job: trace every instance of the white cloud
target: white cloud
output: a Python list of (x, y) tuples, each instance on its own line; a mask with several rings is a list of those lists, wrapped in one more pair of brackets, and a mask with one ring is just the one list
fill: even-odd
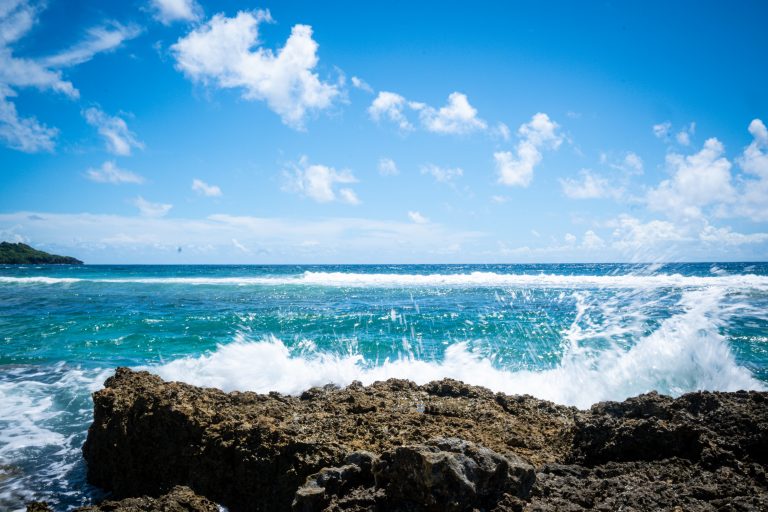
[(72, 66), (88, 61), (98, 53), (112, 50), (139, 33), (137, 28), (114, 24), (90, 29), (84, 40), (71, 48), (45, 58), (23, 58), (14, 55), (14, 45), (28, 33), (37, 22), (37, 16), (44, 6), (23, 0), (0, 3), (0, 140), (9, 147), (25, 152), (52, 151), (55, 146), (55, 140), (58, 130), (40, 123), (33, 117), (23, 117), (18, 114), (15, 104), (9, 99), (15, 97), (19, 88), (32, 87), (45, 91), (52, 91), (63, 94), (71, 98), (79, 98), (79, 93), (72, 83), (64, 79), (60, 68)]
[(435, 109), (427, 106), (419, 109), (419, 114), (422, 124), (427, 131), (443, 134), (464, 134), (479, 130), (483, 130), (487, 128), (487, 124), (482, 120), (477, 117), (477, 110), (470, 105), (466, 95), (458, 92), (454, 92), (449, 95), (447, 104), (439, 109)]
[(653, 125), (652, 129), (653, 133), (657, 138), (662, 139), (668, 139), (671, 128), (671, 123), (668, 121), (654, 125)]
[(594, 173), (588, 169), (584, 169), (579, 172), (579, 179), (567, 178), (559, 180), (564, 194), (568, 197), (574, 199), (619, 198), (624, 191), (620, 188), (611, 186), (608, 180)]
[(339, 191), (339, 196), (341, 201), (349, 204), (356, 205), (361, 202), (356, 194), (352, 189), (348, 188), (340, 188)]
[(501, 195), (493, 195), (491, 198), (492, 202), (496, 203), (497, 204), (501, 204), (505, 203), (509, 201), (509, 197)]
[(566, 244), (571, 245), (575, 244), (577, 240), (577, 237), (571, 233), (566, 233), (564, 236), (564, 240)]
[(396, 164), (392, 159), (388, 158), (380, 158), (378, 165), (378, 172), (383, 176), (394, 176), (399, 174), (399, 170)]
[(402, 96), (393, 92), (381, 91), (374, 100), (368, 109), (368, 112), (372, 120), (378, 122), (384, 119), (388, 120), (398, 125), (401, 130), (408, 131), (413, 129), (413, 125), (409, 122), (404, 113), (406, 106), (406, 99)]
[[(477, 247), (477, 241), (483, 237), (482, 233), (461, 231), (435, 223), (417, 224), (406, 218), (397, 221), (342, 217), (269, 218), (218, 214), (199, 219), (88, 214), (52, 214), (36, 212), (0, 213), (0, 232), (9, 239), (19, 238), (69, 254), (75, 254), (90, 263), (126, 262), (169, 263), (180, 261), (206, 263), (252, 262), (252, 256), (239, 250), (232, 239), (259, 256), (260, 261), (274, 263), (289, 261), (327, 263), (342, 261), (355, 263), (390, 262), (407, 254), (412, 261), (432, 262), (444, 252), (457, 246)], [(181, 256), (176, 250), (183, 246)]]
[(171, 210), (172, 206), (171, 204), (157, 203), (153, 203), (146, 200), (142, 196), (137, 196), (133, 201), (133, 205), (137, 207), (142, 216), (152, 218), (158, 218), (163, 217)]
[(55, 146), (55, 139), (58, 133), (58, 129), (48, 127), (40, 123), (33, 117), (23, 118), (18, 115), (15, 104), (6, 98), (16, 95), (11, 90), (5, 88), (0, 82), (0, 140), (10, 148), (29, 153), (33, 153), (41, 151), (52, 151)]
[(83, 115), (88, 123), (96, 128), (99, 133), (105, 140), (107, 150), (112, 153), (122, 156), (130, 156), (132, 148), (144, 149), (143, 143), (137, 139), (135, 134), (129, 129), (125, 120), (117, 116), (110, 116), (94, 106), (83, 111)]
[(110, 24), (89, 28), (84, 39), (70, 48), (43, 59), (41, 62), (44, 66), (54, 68), (70, 67), (90, 61), (95, 55), (112, 51), (116, 49), (126, 41), (135, 38), (141, 33), (141, 29), (134, 25), (126, 26), (116, 22)]
[(622, 161), (618, 163), (611, 164), (611, 167), (631, 175), (638, 175), (643, 174), (643, 162), (640, 156), (633, 152), (628, 152), (624, 157)]
[(717, 228), (711, 225), (706, 225), (699, 234), (699, 239), (705, 242), (735, 246), (747, 244), (756, 244), (768, 241), (768, 233), (757, 233), (745, 234), (732, 231), (731, 227)]
[(195, 178), (192, 182), (192, 190), (196, 192), (201, 195), (208, 197), (218, 197), (222, 196), (221, 188), (215, 185), (211, 185), (199, 179)]
[(372, 87), (368, 83), (356, 76), (351, 76), (351, 82), (354, 87), (369, 93), (373, 93), (374, 91)]
[(652, 251), (657, 245), (685, 241), (687, 237), (682, 229), (669, 221), (653, 220), (645, 223), (634, 217), (624, 214), (613, 222), (614, 227), (613, 236), (615, 240), (613, 246), (620, 250), (635, 252), (640, 251)]
[(408, 211), (408, 216), (412, 222), (416, 223), (417, 224), (426, 224), (430, 222), (428, 218), (423, 215), (418, 211)]
[(401, 95), (393, 92), (381, 91), (368, 108), (368, 112), (372, 120), (376, 122), (387, 120), (397, 125), (401, 131), (410, 131), (414, 129), (413, 123), (408, 119), (407, 112), (418, 112), (421, 127), (428, 131), (440, 134), (463, 134), (486, 129), (488, 124), (477, 117), (477, 110), (471, 106), (466, 95), (455, 91), (449, 95), (447, 104), (439, 109), (434, 108), (422, 102), (409, 101)]
[(95, 182), (117, 184), (129, 183), (134, 184), (140, 184), (145, 181), (143, 177), (130, 171), (121, 169), (116, 165), (114, 161), (107, 161), (102, 164), (101, 169), (87, 169), (86, 174), (87, 178)]
[(427, 174), (432, 176), (437, 182), (444, 183), (450, 183), (455, 179), (463, 175), (463, 170), (460, 168), (446, 168), (431, 164), (427, 164), (421, 167), (421, 174), (425, 175)]
[(645, 199), (650, 210), (662, 212), (672, 217), (689, 218), (697, 218), (702, 216), (702, 208), (718, 203), (732, 202), (735, 197), (735, 191), (731, 183), (731, 163), (723, 156), (724, 146), (715, 138), (709, 138), (698, 153), (686, 156), (674, 153), (668, 154), (666, 160), (672, 174), (672, 178), (661, 182), (658, 187), (649, 191)]
[(748, 129), (754, 138), (751, 144), (745, 150), (742, 156), (739, 160), (739, 164), (744, 171), (768, 180), (768, 129), (760, 119), (755, 119), (751, 121)]
[(599, 249), (605, 247), (605, 243), (603, 239), (597, 235), (594, 231), (589, 230), (584, 233), (581, 246), (585, 249), (592, 250)]
[(246, 254), (251, 254), (252, 251), (246, 247), (235, 238), (232, 238), (231, 240), (233, 247), (234, 245), (237, 249)]
[(511, 138), (511, 132), (508, 126), (504, 122), (499, 122), (496, 127), (495, 131), (501, 139), (508, 142)]
[(744, 179), (741, 184), (741, 193), (733, 208), (732, 214), (747, 217), (757, 222), (768, 221), (768, 130), (763, 122), (759, 119), (754, 119), (749, 126), (749, 132), (753, 136), (753, 140), (745, 150), (738, 160), (739, 166), (746, 172), (758, 178), (756, 179)]
[(696, 125), (695, 122), (691, 122), (688, 126), (684, 128), (676, 134), (676, 139), (679, 144), (683, 146), (689, 146), (691, 142), (690, 137), (695, 134)]
[(497, 171), (499, 176), (498, 181), (504, 185), (526, 187), (532, 182), (534, 169), (541, 161), (543, 157), (541, 151), (546, 148), (557, 149), (563, 141), (563, 136), (558, 131), (559, 125), (550, 119), (546, 113), (537, 113), (532, 117), (531, 121), (520, 126), (518, 130), (519, 141), (514, 154), (508, 151), (494, 153)]
[(154, 18), (167, 26), (175, 21), (197, 21), (202, 15), (202, 7), (194, 0), (150, 0), (150, 7), (153, 12)]
[(213, 83), (221, 88), (243, 89), (243, 98), (250, 100), (262, 100), (279, 115), (284, 123), (296, 129), (303, 129), (307, 113), (328, 108), (339, 94), (338, 86), (320, 80), (314, 70), (318, 62), (317, 52), (318, 44), (312, 37), (312, 28), (307, 25), (294, 25), (284, 46), (275, 52), (260, 45), (258, 29), (261, 23), (272, 21), (269, 11), (241, 12), (231, 19), (219, 13), (207, 22), (180, 39), (172, 48), (177, 61), (177, 68), (192, 80), (204, 83)]
[(335, 189), (336, 184), (350, 184), (358, 181), (350, 170), (343, 170), (339, 171), (325, 165), (311, 164), (306, 156), (301, 158), (297, 164), (293, 164), (291, 169), (285, 171), (286, 182), (284, 190), (300, 194), (320, 203), (325, 203), (338, 200), (351, 204), (356, 204), (360, 202), (354, 191), (349, 188)]

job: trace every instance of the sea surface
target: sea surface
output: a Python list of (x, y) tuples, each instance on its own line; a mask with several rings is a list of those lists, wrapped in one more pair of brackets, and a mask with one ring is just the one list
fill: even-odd
[(349, 266), (0, 266), (0, 510), (21, 510), (26, 499), (46, 499), (60, 510), (100, 498), (99, 490), (87, 486), (80, 451), (92, 413), (91, 395), (118, 366), (146, 369), (165, 378), (231, 390), (277, 391), (294, 395), (312, 386), (334, 383), (343, 386), (355, 380), (367, 383), (392, 377), (407, 378), (422, 383), (447, 376), (506, 393), (523, 393), (584, 408), (603, 400), (619, 400), (651, 390), (676, 395), (695, 390), (765, 389), (768, 384), (768, 263), (703, 263), (659, 265), (405, 265)]

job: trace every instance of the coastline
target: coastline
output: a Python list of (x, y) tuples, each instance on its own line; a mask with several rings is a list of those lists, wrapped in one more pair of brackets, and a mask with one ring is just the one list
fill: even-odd
[(367, 386), (355, 383), (345, 388), (330, 386), (309, 389), (299, 396), (222, 391), (165, 381), (149, 373), (120, 368), (94, 396), (94, 419), (82, 452), (88, 464), (88, 481), (112, 492), (111, 499), (135, 499), (82, 510), (155, 510), (137, 507), (137, 497), (150, 507), (182, 497), (193, 510), (205, 510), (214, 501), (234, 512), (249, 510), (354, 511), (395, 510), (617, 510), (621, 505), (636, 510), (766, 510), (768, 503), (765, 466), (768, 461), (768, 392), (693, 392), (675, 399), (651, 392), (620, 402), (602, 402), (585, 411), (526, 396), (511, 396), (447, 379), (420, 386), (408, 381), (392, 379)]

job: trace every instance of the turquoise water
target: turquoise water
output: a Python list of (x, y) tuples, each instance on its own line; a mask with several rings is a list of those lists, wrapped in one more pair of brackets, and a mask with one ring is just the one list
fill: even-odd
[(182, 266), (0, 267), (0, 509), (22, 509), (25, 499), (46, 499), (61, 508), (89, 502), (100, 494), (85, 484), (80, 451), (91, 414), (90, 396), (117, 365), (148, 369), (166, 378), (222, 388), (297, 393), (313, 385), (403, 377), (422, 382), (448, 376), (508, 393), (525, 393), (585, 408), (600, 400), (624, 398), (654, 389), (675, 395), (698, 389), (762, 389), (768, 380), (768, 263), (708, 263), (655, 266), (603, 265)]

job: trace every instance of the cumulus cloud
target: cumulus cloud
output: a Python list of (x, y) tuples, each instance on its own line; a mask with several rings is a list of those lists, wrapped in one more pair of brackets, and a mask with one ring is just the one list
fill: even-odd
[(408, 211), (408, 216), (412, 222), (416, 223), (417, 224), (425, 224), (429, 223), (429, 219), (423, 215), (418, 211)]
[(611, 186), (608, 180), (594, 173), (588, 169), (584, 169), (579, 172), (579, 179), (569, 178), (559, 180), (564, 194), (568, 197), (574, 199), (619, 198), (623, 192), (622, 188)]
[(360, 200), (352, 189), (347, 187), (337, 189), (337, 185), (357, 183), (358, 181), (350, 170), (337, 170), (328, 166), (310, 163), (306, 156), (300, 159), (298, 163), (291, 165), (292, 169), (286, 170), (284, 174), (286, 179), (284, 190), (302, 195), (320, 203), (326, 203), (338, 200), (350, 204), (359, 204)]
[(613, 235), (614, 239), (613, 246), (619, 250), (635, 252), (643, 250), (652, 250), (660, 244), (666, 244), (683, 241), (687, 239), (684, 229), (671, 222), (662, 220), (655, 220), (644, 222), (630, 215), (622, 214), (612, 223), (614, 228)]
[(392, 159), (388, 158), (380, 158), (378, 165), (378, 169), (379, 173), (383, 176), (394, 176), (399, 174), (399, 170), (396, 164)]
[(168, 25), (176, 21), (188, 21), (186, 22), (196, 21), (202, 17), (202, 7), (194, 0), (150, 0), (150, 7), (155, 18), (163, 24)]
[(132, 202), (134, 206), (138, 208), (141, 215), (145, 217), (154, 218), (158, 218), (163, 217), (171, 210), (172, 206), (171, 204), (155, 203), (145, 200), (142, 196), (137, 196)]
[(457, 178), (463, 176), (463, 170), (460, 168), (450, 168), (442, 167), (432, 164), (427, 164), (421, 167), (421, 174), (432, 176), (437, 182), (444, 183), (451, 183)]
[(33, 87), (43, 91), (52, 91), (73, 98), (79, 98), (79, 92), (71, 82), (63, 78), (62, 68), (74, 66), (88, 61), (98, 53), (113, 50), (140, 32), (136, 27), (114, 23), (89, 29), (84, 39), (72, 47), (47, 57), (27, 58), (16, 56), (14, 47), (36, 25), (38, 15), (44, 6), (23, 0), (0, 3), (0, 140), (11, 148), (26, 152), (51, 151), (55, 148), (55, 140), (58, 130), (40, 123), (33, 117), (20, 116), (11, 98), (15, 97), (19, 88)]
[(318, 44), (312, 37), (312, 28), (307, 25), (295, 24), (284, 46), (276, 51), (260, 46), (259, 27), (261, 23), (273, 21), (268, 11), (259, 10), (254, 12), (239, 12), (235, 17), (229, 18), (219, 13), (204, 24), (178, 40), (172, 47), (177, 62), (176, 67), (191, 80), (226, 88), (240, 89), (245, 100), (264, 100), (270, 109), (279, 115), (285, 124), (296, 129), (303, 129), (308, 113), (328, 108), (339, 94), (337, 85), (321, 81), (315, 69), (319, 60), (317, 54)]
[(107, 150), (112, 153), (122, 156), (129, 156), (133, 148), (143, 149), (143, 143), (137, 139), (135, 134), (129, 129), (125, 120), (117, 116), (110, 116), (94, 106), (83, 111), (83, 115), (88, 123), (96, 128), (98, 132), (105, 140)]
[(401, 131), (409, 131), (415, 129), (414, 125), (408, 118), (407, 112), (418, 112), (419, 121), (422, 128), (427, 131), (440, 134), (463, 134), (486, 129), (488, 124), (477, 116), (477, 110), (470, 104), (466, 95), (458, 92), (450, 93), (446, 106), (435, 108), (421, 102), (409, 101), (401, 95), (393, 92), (381, 90), (368, 109), (371, 119), (377, 122), (385, 120), (396, 124)]
[(393, 92), (381, 91), (377, 96), (369, 107), (368, 112), (372, 120), (379, 122), (382, 120), (387, 120), (397, 124), (400, 129), (404, 131), (408, 131), (413, 130), (413, 126), (408, 120), (404, 112), (407, 105), (406, 99), (402, 96)]
[(488, 128), (486, 122), (477, 117), (477, 110), (471, 106), (466, 95), (458, 92), (449, 94), (447, 105), (437, 109), (427, 106), (421, 107), (417, 104), (422, 125), (427, 131), (442, 134), (463, 134)]
[(518, 130), (519, 141), (514, 153), (507, 151), (494, 153), (499, 182), (505, 185), (525, 187), (529, 186), (533, 178), (534, 168), (543, 160), (541, 149), (551, 149), (556, 150), (561, 144), (564, 138), (559, 131), (559, 125), (550, 119), (546, 113), (537, 113), (532, 117), (531, 121), (520, 126)]
[(99, 169), (90, 168), (86, 172), (86, 176), (89, 180), (100, 183), (121, 184), (141, 184), (145, 181), (143, 177), (130, 171), (124, 170), (119, 168), (114, 161), (105, 161)]
[(697, 218), (702, 216), (702, 208), (715, 204), (732, 202), (736, 196), (731, 181), (731, 163), (723, 156), (724, 150), (722, 143), (715, 138), (709, 138), (699, 152), (686, 156), (675, 153), (667, 154), (666, 162), (672, 175), (671, 179), (662, 181), (659, 186), (649, 191), (646, 197), (647, 205), (651, 210), (662, 212), (672, 217), (687, 218)]
[(192, 190), (196, 192), (201, 195), (208, 197), (218, 197), (222, 196), (221, 188), (215, 185), (211, 185), (199, 179), (195, 178), (192, 182)]
[(753, 140), (738, 159), (739, 166), (747, 173), (758, 179), (744, 179), (741, 185), (742, 192), (733, 207), (733, 214), (747, 217), (757, 222), (768, 221), (768, 130), (761, 119), (753, 119), (748, 128)]

